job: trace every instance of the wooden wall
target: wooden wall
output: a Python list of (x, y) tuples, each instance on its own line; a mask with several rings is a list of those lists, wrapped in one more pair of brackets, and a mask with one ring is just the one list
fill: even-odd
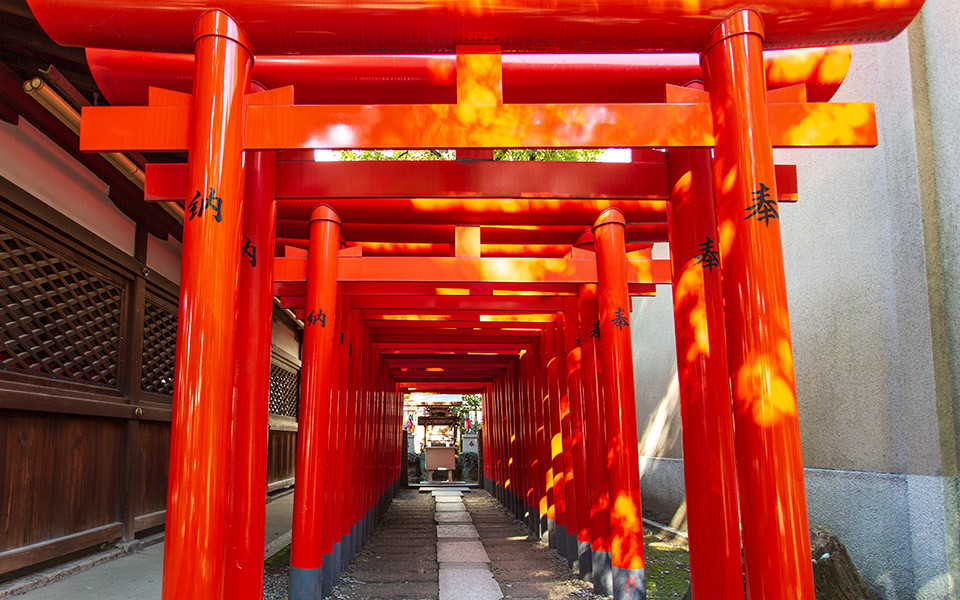
[[(170, 437), (171, 399), (178, 287), (145, 268), (146, 233), (138, 232), (136, 256), (128, 256), (92, 235), (8, 181), (0, 177), (0, 456), (0, 580), (19, 575), (46, 561), (115, 540), (125, 540), (164, 523)], [(296, 421), (288, 416), (269, 436), (268, 481), (273, 488), (292, 485), (296, 437)], [(292, 378), (298, 376), (299, 364), (294, 357), (278, 356), (286, 379), (279, 387), (288, 391), (284, 406), (295, 411), (295, 398), (289, 398)]]

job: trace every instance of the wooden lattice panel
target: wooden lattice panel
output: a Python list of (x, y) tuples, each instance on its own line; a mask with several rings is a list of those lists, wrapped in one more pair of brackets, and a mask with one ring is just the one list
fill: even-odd
[(168, 395), (173, 395), (177, 324), (177, 314), (176, 309), (148, 295), (145, 305), (144, 316), (143, 353), (141, 379), (141, 389), (148, 391)]
[(16, 369), (38, 374), (69, 378), (117, 388), (121, 321), (125, 292), (122, 285), (76, 262), (66, 253), (62, 254), (41, 246), (5, 226), (0, 228), (0, 331), (2, 338), (0, 361), (4, 369)]
[(298, 414), (299, 402), (299, 389), (300, 377), (298, 371), (292, 371), (274, 362), (271, 366), (270, 376), (269, 409), (270, 413), (297, 418)]

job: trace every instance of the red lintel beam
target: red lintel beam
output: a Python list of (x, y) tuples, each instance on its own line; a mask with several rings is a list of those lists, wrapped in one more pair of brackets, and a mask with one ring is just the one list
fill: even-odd
[[(357, 55), (257, 56), (251, 77), (268, 89), (294, 85), (299, 104), (451, 104), (456, 102), (456, 55)], [(662, 101), (665, 84), (681, 85), (703, 77), (697, 54), (507, 54), (502, 57), (504, 103), (637, 103)], [(190, 94), (192, 88), (193, 54), (153, 53), (87, 48), (87, 63), (101, 91), (111, 105), (147, 105), (149, 85)], [(809, 100), (819, 102), (830, 100), (847, 74), (852, 54), (849, 45), (764, 52), (764, 62), (768, 89), (805, 83)]]
[[(293, 0), (266, 2), (247, 0), (222, 0), (216, 3), (191, 0), (168, 0), (159, 3), (140, 0), (29, 0), (29, 5), (46, 33), (60, 45), (171, 52), (190, 52), (193, 42), (191, 31), (199, 16), (214, 6), (231, 15), (248, 34), (258, 54), (306, 53), (327, 54), (411, 53), (450, 53), (461, 43), (499, 44), (508, 52), (700, 52), (709, 34), (733, 11), (743, 6), (742, 0), (702, 0), (696, 3), (655, 0), (570, 0), (560, 3), (546, 3), (541, 0), (489, 0), (482, 2), (411, 2), (407, 0), (382, 0), (376, 3), (342, 2), (319, 5)], [(893, 38), (908, 25), (924, 3), (918, 0), (759, 0), (749, 4), (765, 20), (765, 46), (775, 48), (883, 41)]]
[(364, 324), (371, 332), (407, 329), (418, 331), (441, 331), (446, 329), (450, 332), (461, 330), (479, 334), (478, 330), (496, 331), (498, 336), (503, 332), (529, 333), (534, 335), (547, 328), (551, 322), (525, 322), (521, 323), (495, 322), (483, 322), (451, 320), (450, 321), (368, 321)]
[[(592, 222), (596, 215), (610, 207), (618, 207), (633, 224), (666, 224), (666, 205), (664, 201), (646, 201), (609, 199), (587, 200), (555, 199), (481, 199), (463, 198), (441, 199), (367, 199), (343, 198), (324, 200), (347, 219), (370, 223), (415, 223), (444, 225), (451, 223), (486, 225), (515, 225), (519, 223), (531, 226), (583, 226)], [(316, 204), (316, 200), (288, 201), (278, 202), (278, 219), (303, 219), (311, 206)]]
[(375, 350), (385, 354), (390, 353), (396, 354), (409, 353), (421, 353), (425, 351), (431, 351), (435, 352), (446, 351), (463, 354), (511, 354), (516, 355), (528, 345), (524, 344), (486, 344), (480, 345), (468, 342), (439, 342), (434, 344), (422, 343), (397, 343), (386, 346), (375, 346)]
[[(338, 277), (341, 282), (469, 282), (594, 283), (597, 276), (595, 260), (556, 258), (482, 258), (412, 257), (340, 257), (338, 267)], [(658, 260), (627, 258), (628, 283), (667, 284), (670, 280), (670, 260)], [(276, 258), (275, 282), (299, 282), (306, 280), (306, 260), (301, 258)]]
[[(590, 198), (665, 199), (669, 197), (665, 160), (662, 153), (649, 151), (650, 161), (624, 163), (532, 161), (481, 161), (468, 163), (456, 161), (404, 161), (278, 162), (275, 195), (279, 199), (359, 198), (455, 198), (459, 197), (492, 198)], [(156, 163), (147, 166), (145, 197), (152, 200), (182, 199), (186, 190), (185, 165)]]
[(476, 310), (413, 310), (407, 311), (400, 309), (393, 311), (386, 309), (360, 309), (359, 314), (361, 319), (366, 320), (389, 321), (425, 321), (430, 322), (450, 320), (464, 321), (510, 323), (537, 322), (549, 322), (553, 320), (553, 313), (503, 312)]
[[(454, 251), (451, 243), (407, 243), (385, 242), (347, 242), (347, 247), (359, 247), (362, 251), (362, 256), (396, 256), (401, 255), (450, 257)], [(569, 254), (572, 244), (481, 244), (480, 256), (491, 257), (548, 257), (559, 258)], [(308, 240), (292, 238), (277, 238), (275, 244), (276, 255), (284, 256), (290, 247), (299, 248), (307, 248)], [(649, 243), (625, 245), (628, 252), (642, 250), (650, 247)], [(667, 241), (664, 235), (663, 241)]]
[(441, 296), (427, 295), (425, 296), (407, 296), (395, 297), (389, 296), (352, 298), (351, 303), (354, 309), (378, 309), (395, 310), (399, 309), (480, 310), (546, 312), (559, 310), (563, 307), (560, 298), (546, 296), (510, 297), (486, 296), (457, 296), (453, 295)]
[[(426, 224), (419, 222), (406, 224), (349, 222), (343, 225), (343, 238), (355, 242), (441, 243), (454, 244), (455, 226), (450, 224)], [(565, 226), (503, 225), (499, 226), (481, 225), (481, 244), (572, 244), (587, 228), (583, 226)], [(649, 224), (627, 224), (626, 239), (627, 244), (660, 241), (666, 241), (666, 223)], [(277, 224), (277, 237), (308, 239), (308, 223), (302, 220), (278, 219)], [(782, 182), (778, 173), (777, 181), (778, 189)]]
[[(414, 149), (455, 148), (503, 148), (710, 147), (714, 145), (713, 126), (708, 104), (696, 103), (651, 104), (501, 104), (479, 105), (444, 104), (432, 105), (247, 105), (244, 147), (248, 150), (409, 148)], [(82, 107), (80, 148), (84, 151), (185, 151), (189, 106), (179, 105)], [(773, 147), (812, 147), (875, 146), (877, 142), (875, 111), (870, 103), (822, 103), (784, 102), (767, 106)]]
[[(415, 281), (391, 282), (388, 287), (377, 281), (364, 281), (342, 282), (343, 294), (349, 296), (390, 295), (394, 296), (430, 294), (435, 293), (451, 295), (500, 295), (505, 296), (528, 295), (575, 295), (579, 285), (571, 282), (467, 282), (462, 280), (454, 282), (432, 282), (428, 283)], [(274, 296), (301, 296), (305, 294), (305, 285), (303, 281), (274, 281)], [(632, 296), (655, 295), (656, 287), (653, 283), (637, 283), (629, 283), (630, 292)]]
[(487, 389), (487, 382), (470, 381), (464, 382), (460, 381), (434, 382), (406, 382), (401, 380), (396, 382), (399, 389), (404, 392), (409, 391), (430, 391), (436, 393), (471, 393), (482, 392)]
[[(540, 161), (498, 161), (465, 163), (454, 161), (364, 161), (318, 162), (297, 161), (277, 163), (276, 196), (278, 200), (290, 200), (338, 198), (386, 198), (399, 199), (422, 198), (533, 198), (664, 200), (669, 198), (665, 163), (660, 152), (651, 151), (644, 153), (651, 158), (640, 162), (620, 163)], [(151, 163), (146, 166), (144, 197), (150, 201), (180, 201), (187, 195), (186, 163)], [(781, 201), (793, 200), (797, 193), (795, 165), (781, 165), (776, 172)], [(344, 237), (351, 239), (345, 228)]]

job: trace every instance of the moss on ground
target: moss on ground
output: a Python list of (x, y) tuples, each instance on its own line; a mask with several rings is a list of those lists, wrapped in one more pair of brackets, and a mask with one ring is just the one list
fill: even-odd
[(679, 544), (670, 541), (666, 536), (645, 530), (644, 544), (645, 550), (645, 564), (647, 579), (647, 596), (648, 600), (683, 598), (689, 587), (690, 581), (689, 558), (687, 550)]

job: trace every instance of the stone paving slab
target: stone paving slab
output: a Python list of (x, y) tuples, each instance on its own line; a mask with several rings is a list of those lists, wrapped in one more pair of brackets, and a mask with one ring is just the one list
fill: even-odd
[(437, 538), (479, 538), (479, 535), (475, 527), (471, 524), (439, 524), (437, 527)]
[(488, 570), (447, 568), (441, 567), (439, 575), (439, 600), (497, 600), (503, 598), (500, 587)]
[(466, 508), (462, 501), (455, 502), (438, 503), (436, 507), (436, 512), (466, 512)]
[(462, 497), (462, 492), (458, 490), (436, 490), (430, 493), (435, 497), (444, 496), (451, 496)]
[(489, 571), (489, 567), (487, 563), (479, 562), (445, 562), (438, 566), (441, 569), (476, 569)]
[(437, 545), (437, 555), (439, 563), (452, 562), (477, 562), (488, 563), (490, 560), (480, 541), (446, 541), (438, 540)]
[(419, 489), (419, 493), (425, 493), (437, 491), (458, 491), (463, 493), (467, 493), (471, 492), (471, 489), (467, 487), (457, 486), (421, 486)]
[(462, 503), (462, 497), (458, 495), (459, 496), (436, 496), (435, 499), (437, 503)]
[(472, 524), (472, 520), (469, 513), (465, 511), (461, 512), (437, 512), (435, 516), (435, 521), (438, 523), (468, 523)]

